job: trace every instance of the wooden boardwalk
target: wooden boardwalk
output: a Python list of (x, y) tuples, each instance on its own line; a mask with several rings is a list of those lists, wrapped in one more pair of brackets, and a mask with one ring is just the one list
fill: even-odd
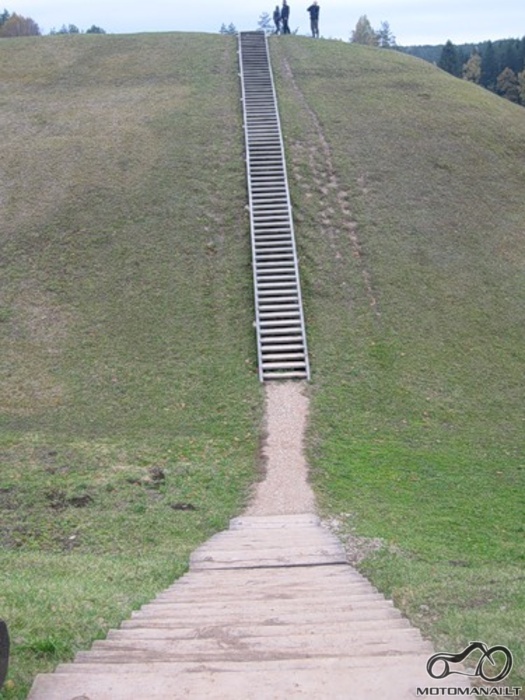
[(193, 553), (189, 572), (102, 641), (95, 642), (91, 650), (77, 654), (75, 662), (59, 666), (53, 674), (38, 675), (28, 698), (32, 700), (166, 700), (174, 698), (230, 698), (246, 700), (305, 698), (400, 700), (416, 697), (416, 687), (440, 686), (426, 674), (426, 661), (434, 651), (415, 628), (346, 561), (345, 552), (336, 537), (320, 526), (317, 516), (310, 514), (293, 515), (242, 517), (232, 520), (230, 529), (215, 536)]

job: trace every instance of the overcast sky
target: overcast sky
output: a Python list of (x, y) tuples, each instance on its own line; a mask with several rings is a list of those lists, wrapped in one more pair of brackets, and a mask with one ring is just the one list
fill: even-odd
[[(347, 40), (359, 17), (366, 14), (375, 30), (379, 28), (382, 21), (388, 21), (399, 45), (428, 44), (443, 44), (449, 39), (455, 43), (475, 42), (525, 36), (525, 0), (382, 0), (319, 0), (321, 34), (325, 37)], [(43, 33), (72, 23), (83, 31), (95, 24), (110, 33), (125, 33), (166, 31), (217, 32), (223, 22), (227, 24), (231, 22), (240, 30), (256, 29), (259, 15), (266, 11), (271, 13), (279, 0), (146, 0), (33, 0), (4, 0), (7, 10), (36, 20)], [(290, 26), (301, 34), (307, 34), (309, 27), (307, 7), (312, 0), (289, 0), (291, 11)], [(5, 5), (0, 1), (0, 9)]]

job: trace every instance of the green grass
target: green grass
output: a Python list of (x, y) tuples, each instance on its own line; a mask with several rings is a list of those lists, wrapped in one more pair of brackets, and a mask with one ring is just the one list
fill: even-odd
[(256, 474), (262, 397), (255, 368), (249, 238), (243, 165), (242, 127), (234, 41), (219, 36), (169, 35), (56, 38), (4, 41), (0, 55), (0, 99), (3, 117), (2, 180), (0, 184), (3, 204), (0, 336), (2, 345), (0, 471), (0, 614), (8, 623), (13, 642), (9, 686), (0, 697), (24, 698), (33, 676), (86, 647), (185, 571), (190, 551), (241, 509)]
[(523, 378), (525, 366), (525, 256), (523, 180), (524, 176), (525, 121), (523, 109), (426, 64), (399, 54), (336, 42), (272, 41), (296, 212), (313, 373), (309, 451), (315, 485), (324, 511), (339, 518), (346, 533), (384, 540), (383, 550), (367, 558), (361, 568), (443, 649), (462, 649), (471, 638), (510, 645), (515, 657), (515, 680), (525, 680), (524, 618), (525, 489)]

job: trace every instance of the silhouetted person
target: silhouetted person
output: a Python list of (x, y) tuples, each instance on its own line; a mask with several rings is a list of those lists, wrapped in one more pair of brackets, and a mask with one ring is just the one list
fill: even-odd
[(319, 38), (319, 13), (320, 9), (316, 0), (314, 0), (313, 4), (306, 10), (310, 13), (310, 19), (312, 35), (313, 38)]
[(283, 0), (283, 3), (281, 11), (282, 29), (282, 34), (290, 34), (289, 22), (290, 8), (286, 0)]
[(275, 34), (279, 34), (281, 29), (281, 20), (282, 18), (279, 6), (276, 6), (274, 11), (273, 14), (273, 19), (275, 26)]

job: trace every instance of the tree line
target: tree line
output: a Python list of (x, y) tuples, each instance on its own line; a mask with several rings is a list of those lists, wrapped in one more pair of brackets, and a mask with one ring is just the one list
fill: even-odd
[(15, 13), (10, 13), (5, 9), (0, 15), (0, 38), (27, 36), (37, 36), (41, 34), (39, 26), (33, 19), (24, 17)]
[[(11, 13), (5, 9), (0, 14), (0, 38), (31, 36), (41, 36), (41, 31), (38, 25), (32, 18), (22, 16), (16, 13)], [(80, 29), (72, 24), (64, 25), (59, 29), (52, 28), (49, 34), (78, 34), (82, 33)], [(88, 34), (104, 34), (105, 30), (93, 24), (85, 33)]]
[(465, 44), (456, 46), (449, 40), (445, 45), (435, 46), (408, 47), (400, 49), (410, 54), (431, 62), (457, 78), (462, 78), (475, 83), (515, 103), (525, 105), (525, 36), (521, 39), (507, 39), (495, 41), (487, 41), (476, 44)]

